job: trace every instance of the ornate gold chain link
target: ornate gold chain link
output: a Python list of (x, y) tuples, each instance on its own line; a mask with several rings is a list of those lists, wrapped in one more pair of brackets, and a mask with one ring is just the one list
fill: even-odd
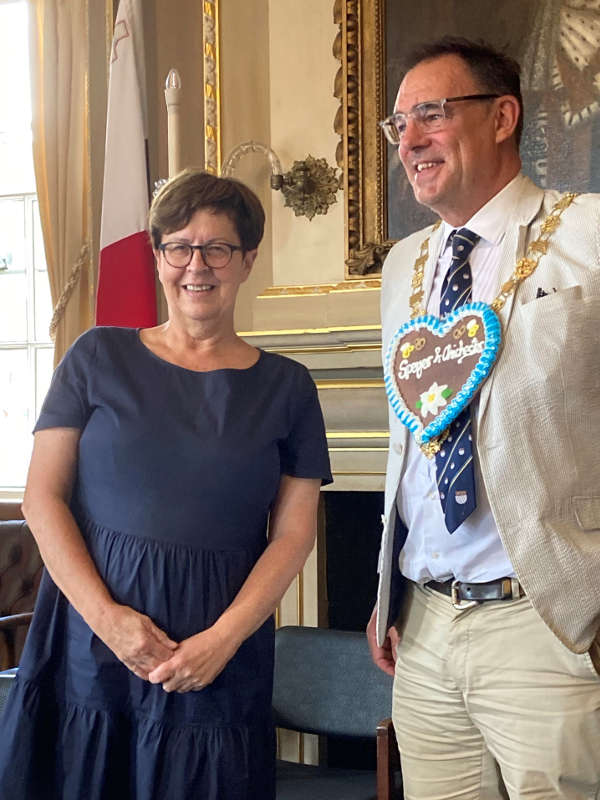
[[(542, 256), (547, 252), (550, 238), (560, 223), (560, 218), (565, 209), (569, 207), (578, 194), (570, 192), (564, 194), (556, 203), (542, 224), (539, 237), (528, 245), (525, 256), (517, 260), (514, 271), (508, 280), (503, 284), (497, 297), (491, 302), (490, 307), (497, 313), (501, 310), (509, 296), (514, 292), (521, 282), (531, 275), (536, 269)], [(424, 293), (423, 289), (424, 271), (429, 255), (429, 243), (431, 235), (438, 229), (442, 220), (438, 220), (433, 227), (431, 232), (421, 244), (419, 255), (415, 261), (411, 283), (413, 291), (409, 299), (412, 320), (427, 313), (423, 306)]]

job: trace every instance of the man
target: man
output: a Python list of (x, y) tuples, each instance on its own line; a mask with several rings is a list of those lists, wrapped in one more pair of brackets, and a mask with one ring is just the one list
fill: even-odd
[[(600, 798), (600, 686), (597, 632), (600, 625), (600, 387), (597, 344), (600, 319), (600, 198), (585, 194), (556, 206), (560, 193), (540, 190), (520, 173), (519, 142), (522, 114), (518, 64), (491, 48), (449, 37), (424, 48), (411, 59), (398, 93), (393, 115), (381, 125), (395, 144), (417, 200), (439, 214), (442, 224), (416, 233), (395, 245), (385, 263), (382, 287), (383, 353), (401, 324), (425, 311), (438, 317), (465, 301), (491, 303), (504, 291), (497, 305), (503, 340), (494, 366), (475, 398), (454, 422), (432, 458), (427, 457), (394, 411), (390, 411), (390, 436), (378, 601), (366, 631), (375, 663), (395, 675), (393, 709), (407, 798), (570, 798)], [(511, 281), (518, 260), (526, 256), (525, 268)]]

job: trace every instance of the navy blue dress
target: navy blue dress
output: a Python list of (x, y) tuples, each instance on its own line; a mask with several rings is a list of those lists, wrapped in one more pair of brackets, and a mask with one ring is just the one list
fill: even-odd
[[(69, 426), (81, 429), (77, 476), (71, 505), (94, 562), (115, 600), (146, 614), (176, 642), (210, 626), (231, 603), (266, 545), (266, 522), (283, 474), (331, 481), (323, 423), (314, 385), (305, 367), (283, 357), (261, 351), (257, 363), (249, 368), (194, 372), (161, 360), (145, 347), (135, 329), (95, 328), (78, 338), (57, 369), (35, 430)], [(274, 734), (271, 717), (273, 623), (271, 618), (244, 643), (213, 684), (198, 692), (168, 693), (131, 673), (90, 629), (45, 572), (15, 686), (2, 719), (0, 742), (0, 796), (12, 800), (268, 800), (274, 797)]]

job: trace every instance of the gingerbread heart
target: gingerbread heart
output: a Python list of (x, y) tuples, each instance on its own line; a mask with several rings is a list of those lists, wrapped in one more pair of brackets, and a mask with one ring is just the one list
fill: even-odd
[(489, 373), (496, 359), (501, 340), (501, 326), (496, 313), (485, 303), (477, 302), (463, 305), (441, 319), (430, 315), (423, 315), (402, 325), (392, 337), (384, 361), (385, 386), (389, 401), (397, 416), (410, 429), (418, 444), (424, 444), (434, 437), (442, 433), (470, 402)]

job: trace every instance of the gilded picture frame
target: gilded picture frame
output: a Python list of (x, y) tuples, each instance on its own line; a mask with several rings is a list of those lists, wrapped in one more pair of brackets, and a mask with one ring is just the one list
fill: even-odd
[(336, 78), (335, 93), (341, 101), (335, 124), (336, 132), (340, 134), (337, 159), (343, 173), (346, 245), (345, 258), (347, 278), (356, 278), (381, 272), (383, 260), (392, 243), (386, 239), (386, 232), (384, 199), (386, 190), (385, 144), (375, 128), (377, 120), (382, 118), (385, 98), (384, 71), (385, 60), (383, 32), (385, 0), (335, 0), (334, 17), (340, 28), (333, 52), (342, 62)]
[(486, 41), (518, 60), (521, 66), (521, 83), (525, 109), (523, 138), (520, 146), (524, 172), (540, 186), (573, 191), (600, 191), (600, 11), (595, 0), (424, 0), (419, 5), (402, 0), (336, 0), (333, 13), (340, 30), (333, 52), (342, 62), (336, 80), (335, 92), (341, 102), (334, 129), (339, 133), (338, 163), (344, 172), (347, 278), (375, 277), (381, 270), (383, 260), (394, 241), (426, 225), (434, 218), (430, 211), (416, 204), (395, 150), (388, 147), (376, 124), (393, 111), (395, 93), (402, 78), (402, 56), (419, 44), (448, 34)]

